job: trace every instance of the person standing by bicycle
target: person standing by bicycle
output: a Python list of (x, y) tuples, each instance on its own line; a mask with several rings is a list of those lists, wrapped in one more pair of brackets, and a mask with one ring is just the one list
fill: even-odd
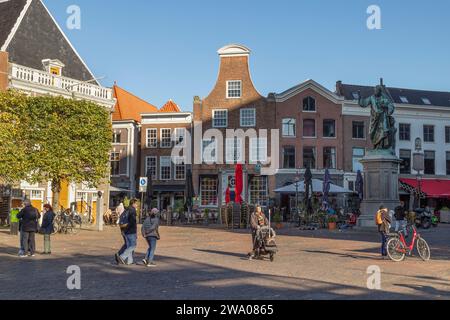
[(378, 230), (381, 236), (381, 254), (383, 259), (388, 256), (387, 255), (387, 250), (386, 245), (389, 232), (390, 228), (391, 220), (389, 215), (388, 210), (384, 205), (381, 205), (378, 210), (375, 217), (376, 225), (378, 226)]
[(43, 254), (46, 255), (50, 255), (51, 253), (51, 248), (50, 237), (54, 230), (54, 224), (55, 213), (54, 215), (53, 209), (49, 204), (45, 204), (44, 207), (44, 213), (41, 227), (40, 232), (43, 234), (44, 238), (44, 250)]

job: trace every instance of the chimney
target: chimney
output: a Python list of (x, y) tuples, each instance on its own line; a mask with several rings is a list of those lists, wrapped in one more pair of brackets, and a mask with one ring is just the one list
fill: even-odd
[(9, 68), (9, 56), (7, 52), (0, 51), (0, 91), (6, 91), (8, 88), (9, 80), (8, 82)]
[(193, 115), (194, 121), (202, 121), (202, 102), (199, 96), (195, 96), (194, 98), (193, 107)]
[(344, 95), (343, 92), (342, 81), (340, 80), (336, 82), (336, 92), (335, 92), (338, 96), (342, 96)]

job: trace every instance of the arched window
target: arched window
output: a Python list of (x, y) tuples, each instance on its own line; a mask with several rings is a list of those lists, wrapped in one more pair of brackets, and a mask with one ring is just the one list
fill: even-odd
[(309, 96), (303, 100), (303, 111), (316, 111), (316, 103), (315, 99)]

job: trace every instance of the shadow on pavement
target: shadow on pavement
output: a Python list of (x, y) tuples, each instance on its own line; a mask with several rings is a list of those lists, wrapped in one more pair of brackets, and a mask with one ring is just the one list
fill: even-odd
[[(441, 290), (429, 288), (415, 295), (372, 290), (343, 283), (337, 283), (292, 276), (285, 276), (246, 271), (185, 259), (156, 255), (157, 268), (147, 268), (138, 265), (130, 266), (119, 266), (113, 265), (112, 251), (107, 255), (94, 255), (78, 254), (67, 256), (57, 254), (50, 256), (21, 259), (5, 254), (17, 250), (14, 248), (1, 248), (0, 255), (0, 299), (103, 299), (156, 299), (161, 300), (180, 299), (184, 300), (253, 299), (263, 300), (280, 299), (307, 300), (340, 299), (432, 299), (443, 294)], [(66, 272), (68, 266), (76, 265), (81, 268), (81, 291), (68, 291), (66, 284), (69, 276)], [(212, 254), (230, 254), (217, 251)], [(257, 271), (258, 261), (248, 263), (254, 263)]]

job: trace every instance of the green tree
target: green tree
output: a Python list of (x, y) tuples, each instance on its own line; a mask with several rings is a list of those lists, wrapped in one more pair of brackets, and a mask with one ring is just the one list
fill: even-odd
[[(89, 187), (93, 187), (101, 183), (108, 174), (112, 135), (110, 114), (107, 109), (92, 102), (51, 96), (24, 97), (20, 94), (10, 92), (2, 95), (5, 101), (0, 99), (0, 111), (4, 105), (8, 107), (3, 117), (15, 117), (20, 126), (15, 128), (10, 135), (22, 144), (18, 152), (18, 163), (7, 165), (5, 169), (0, 166), (0, 176), (5, 176), (8, 180), (26, 177), (28, 182), (42, 182), (51, 181), (53, 194), (53, 206), (58, 209), (59, 203), (59, 194), (62, 182), (87, 183)], [(3, 135), (8, 138), (7, 127), (0, 127), (0, 136), (3, 141)], [(12, 110), (17, 103), (21, 106), (16, 110)], [(0, 154), (3, 154), (3, 142), (0, 147)], [(7, 144), (6, 151), (14, 147)]]
[(23, 116), (27, 107), (27, 97), (14, 91), (0, 92), (0, 183), (10, 184), (25, 179), (32, 168), (32, 157), (29, 151), (30, 147), (25, 137), (27, 135), (24, 129), (28, 124), (27, 119)]

